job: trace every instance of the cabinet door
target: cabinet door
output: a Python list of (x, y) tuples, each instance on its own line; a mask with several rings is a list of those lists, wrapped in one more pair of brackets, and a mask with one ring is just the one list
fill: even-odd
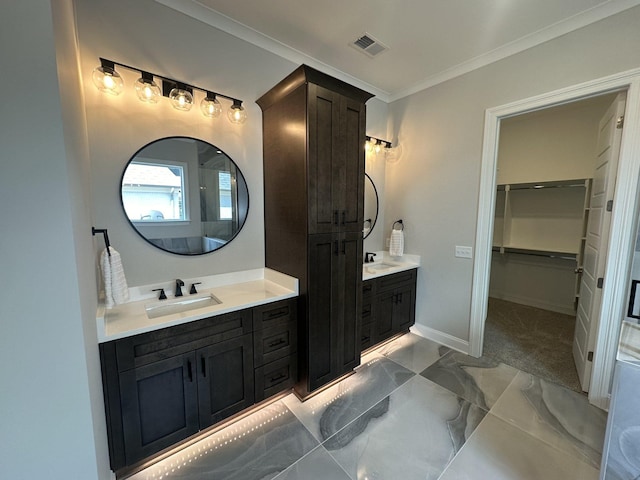
[(197, 432), (198, 422), (197, 385), (195, 375), (195, 355), (191, 353), (173, 357), (121, 373), (120, 382), (122, 413), (122, 423), (124, 439), (126, 464), (132, 464)]
[(393, 334), (408, 330), (415, 320), (415, 285), (408, 285), (400, 288), (396, 291), (396, 300), (393, 311)]
[(196, 351), (196, 358), (198, 369), (198, 395), (200, 428), (204, 428), (254, 404), (253, 334), (247, 334), (240, 337), (206, 347)]
[(338, 234), (321, 234), (309, 236), (309, 264), (307, 306), (306, 356), (305, 361), (308, 367), (308, 390), (312, 391), (336, 378), (337, 364), (337, 350), (339, 339), (338, 325), (342, 320), (340, 316), (341, 312), (335, 305), (334, 299), (339, 296), (339, 275), (340, 247)]
[(394, 308), (396, 299), (395, 292), (392, 290), (377, 294), (375, 304), (375, 315), (374, 338), (374, 343), (378, 343), (385, 340), (394, 334), (393, 323)]
[(338, 374), (348, 373), (360, 364), (361, 340), (362, 268), (362, 237), (361, 232), (350, 232), (342, 235), (339, 241), (340, 243), (338, 271), (333, 278), (339, 283), (338, 295), (334, 300), (335, 307), (340, 310), (338, 317), (339, 321), (338, 328), (339, 335), (338, 352)]
[(344, 156), (343, 177), (344, 186), (341, 191), (340, 206), (336, 208), (340, 211), (340, 226), (343, 231), (354, 232), (362, 232), (364, 216), (364, 188), (365, 156), (364, 146), (365, 138), (366, 108), (364, 104), (348, 98), (344, 96), (341, 111), (342, 126), (341, 131)]
[(337, 231), (343, 214), (342, 209), (345, 184), (344, 175), (344, 150), (343, 145), (344, 139), (340, 132), (341, 96), (332, 91), (310, 83), (308, 89), (308, 157), (307, 169), (309, 213), (309, 220), (308, 230), (310, 234), (328, 233)]

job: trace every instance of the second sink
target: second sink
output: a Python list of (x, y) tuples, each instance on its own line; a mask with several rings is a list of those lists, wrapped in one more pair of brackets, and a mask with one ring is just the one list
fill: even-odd
[(168, 315), (175, 314), (191, 310), (220, 304), (222, 303), (215, 295), (211, 294), (204, 295), (185, 297), (178, 300), (168, 301), (161, 301), (157, 303), (149, 304), (144, 307), (148, 318), (155, 318)]

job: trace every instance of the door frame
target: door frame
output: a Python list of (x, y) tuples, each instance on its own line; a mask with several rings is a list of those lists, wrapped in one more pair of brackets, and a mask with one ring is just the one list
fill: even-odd
[(487, 314), (496, 190), (497, 160), (500, 124), (503, 119), (615, 91), (627, 90), (627, 101), (618, 166), (610, 231), (599, 324), (593, 362), (589, 401), (600, 408), (608, 409), (610, 395), (609, 391), (615, 363), (620, 327), (625, 315), (628, 280), (636, 232), (635, 228), (638, 204), (640, 169), (640, 68), (557, 90), (486, 110), (483, 143), (475, 245), (476, 253), (473, 268), (469, 339), (469, 354), (478, 357), (482, 355), (485, 322)]

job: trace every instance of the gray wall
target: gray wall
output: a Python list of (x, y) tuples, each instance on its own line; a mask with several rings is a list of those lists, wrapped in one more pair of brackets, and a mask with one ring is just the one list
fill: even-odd
[[(8, 94), (2, 103), (0, 199), (2, 232), (0, 236), (0, 254), (4, 283), (0, 291), (0, 382), (2, 386), (0, 397), (0, 471), (3, 478), (20, 479), (109, 478), (97, 351), (95, 319), (96, 299), (87, 189), (88, 168), (83, 106), (77, 68), (73, 11), (71, 1), (57, 0), (54, 19), (49, 2), (26, 0), (5, 3), (0, 21), (0, 57), (7, 68), (3, 77)], [(58, 73), (65, 91), (59, 94)]]
[[(264, 267), (262, 140), (261, 110), (254, 101), (298, 66), (284, 59), (150, 0), (131, 2), (123, 0), (91, 0), (78, 3), (78, 25), (81, 50), (81, 74), (85, 83), (92, 178), (92, 201), (95, 224), (109, 229), (111, 242), (121, 255), (129, 286), (256, 268)], [(121, 174), (128, 160), (142, 146), (161, 137), (175, 135), (194, 136), (218, 146), (236, 162), (246, 179), (250, 197), (250, 210), (244, 228), (232, 242), (217, 252), (195, 257), (181, 257), (152, 248), (136, 234), (126, 220), (120, 204), (119, 185)], [(156, 105), (144, 104), (137, 99), (132, 85), (140, 74), (118, 68), (125, 81), (125, 91), (117, 97), (101, 94), (91, 82), (91, 72), (99, 63), (99, 56), (131, 65), (242, 99), (249, 116), (243, 126), (232, 125), (224, 116), (214, 120), (203, 117), (197, 105), (189, 112), (176, 111), (164, 98)], [(386, 104), (374, 99), (368, 103), (369, 122), (386, 127)], [(230, 104), (221, 98), (224, 109)]]
[(640, 41), (640, 6), (624, 12), (493, 64), (394, 102), (389, 109), (392, 134), (398, 137), (404, 148), (404, 157), (401, 162), (387, 167), (385, 217), (405, 219), (406, 251), (422, 255), (423, 268), (418, 273), (417, 322), (425, 331), (434, 330), (466, 343), (469, 337), (472, 260), (454, 258), (454, 245), (474, 245), (476, 226), (485, 109), (630, 69), (640, 67), (640, 51), (637, 47)]

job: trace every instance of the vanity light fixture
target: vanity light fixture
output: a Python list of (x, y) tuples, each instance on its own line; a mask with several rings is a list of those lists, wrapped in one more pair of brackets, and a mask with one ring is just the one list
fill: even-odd
[(136, 92), (139, 99), (144, 102), (151, 103), (157, 103), (159, 98), (161, 95), (160, 89), (153, 79), (153, 75), (147, 72), (141, 71), (141, 77), (136, 81), (135, 86)]
[[(155, 104), (161, 96), (168, 97), (176, 109), (186, 111), (190, 110), (194, 103), (194, 89), (206, 94), (200, 103), (201, 112), (206, 116), (212, 118), (220, 117), (222, 110), (222, 106), (218, 98), (224, 98), (232, 103), (227, 112), (229, 120), (235, 124), (241, 124), (246, 121), (247, 115), (241, 100), (219, 93), (193, 85), (189, 85), (161, 75), (144, 71), (138, 68), (103, 58), (100, 58), (100, 66), (95, 69), (92, 74), (92, 81), (100, 91), (114, 95), (118, 95), (123, 90), (123, 80), (121, 76), (116, 70), (116, 66), (140, 72), (141, 76), (135, 83), (135, 87), (138, 98), (142, 101)], [(162, 88), (154, 81), (154, 77), (162, 80)]]
[(101, 91), (113, 95), (118, 95), (121, 93), (123, 86), (123, 81), (119, 73), (115, 70), (115, 66), (114, 62), (100, 58), (101, 65), (93, 70), (92, 76), (93, 84)]
[(373, 152), (377, 154), (381, 152), (383, 147), (386, 150), (391, 148), (391, 142), (374, 137), (370, 136), (366, 136), (365, 149), (368, 152)]
[(383, 154), (387, 163), (396, 163), (400, 158), (402, 150), (400, 144), (393, 148), (391, 142), (389, 141), (370, 136), (366, 136), (365, 149), (366, 154)]

